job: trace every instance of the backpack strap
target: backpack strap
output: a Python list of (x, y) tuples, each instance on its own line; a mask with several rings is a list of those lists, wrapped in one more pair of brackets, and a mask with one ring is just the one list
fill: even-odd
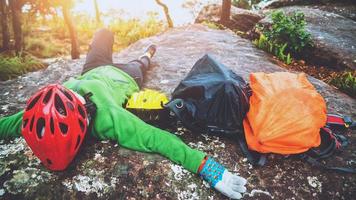
[[(306, 154), (316, 159), (320, 159), (330, 157), (335, 151), (340, 149), (342, 146), (340, 141), (339, 141), (331, 130), (332, 129), (326, 128), (328, 127), (324, 127), (320, 129), (321, 144), (320, 145), (318, 148), (312, 148), (308, 150), (305, 154)], [(345, 136), (344, 139), (346, 140)]]
[(93, 95), (90, 91), (89, 93), (87, 93), (82, 97), (85, 99), (86, 103), (84, 105), (86, 109), (87, 113), (88, 115), (89, 113), (89, 119), (91, 120), (95, 117), (96, 111), (97, 109), (95, 103), (89, 98)]
[(187, 119), (187, 108), (185, 103), (183, 99), (181, 99), (177, 98), (170, 101), (168, 103), (163, 106), (166, 108), (167, 108), (174, 113), (177, 118), (186, 128), (191, 130), (194, 131), (200, 131), (196, 129), (192, 123), (194, 123), (193, 120), (194, 119)]
[(301, 154), (301, 158), (303, 159), (313, 166), (315, 166), (326, 170), (337, 171), (335, 172), (351, 173), (356, 174), (356, 169), (351, 168), (339, 167), (334, 167), (328, 166), (320, 162), (316, 159), (306, 154)]
[(343, 116), (336, 114), (328, 114), (327, 117), (327, 122), (326, 126), (330, 127), (341, 128), (350, 128), (352, 130), (356, 130), (356, 122), (354, 122), (350, 116)]
[[(328, 127), (328, 123), (327, 122), (327, 126), (320, 129), (321, 141), (322, 139), (321, 144), (319, 148), (313, 148), (304, 153), (300, 154), (299, 155), (299, 156), (313, 166), (316, 166), (326, 170), (337, 171), (335, 172), (352, 173), (356, 173), (356, 169), (343, 167), (335, 167), (329, 166), (324, 164), (319, 161), (320, 159), (329, 157), (335, 153), (335, 152), (340, 150), (348, 145), (348, 142), (346, 137), (342, 135), (334, 133), (332, 129), (333, 128)], [(342, 121), (340, 121), (334, 121), (331, 123), (338, 123)]]
[(262, 154), (258, 152), (249, 150), (248, 148), (244, 134), (241, 136), (242, 135), (237, 136), (237, 139), (241, 150), (244, 155), (253, 166), (263, 166), (266, 164), (267, 160), (267, 158), (265, 154)]

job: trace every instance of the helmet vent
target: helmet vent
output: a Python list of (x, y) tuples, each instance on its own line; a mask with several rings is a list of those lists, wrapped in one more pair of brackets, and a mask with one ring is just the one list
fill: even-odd
[(84, 119), (85, 117), (85, 113), (82, 107), (83, 106), (78, 106), (78, 110), (80, 114)]
[(80, 120), (79, 121), (78, 119), (79, 123), (82, 133), (84, 132), (85, 127), (84, 123)]
[(54, 133), (54, 122), (52, 116), (50, 119), (50, 130), (53, 135)]
[(67, 125), (63, 123), (59, 123), (59, 126), (61, 131), (64, 135), (67, 134), (68, 128), (68, 126)]
[(65, 90), (61, 89), (62, 93), (71, 101), (73, 101), (73, 97)]
[(32, 132), (34, 121), (34, 117), (32, 117), (30, 124), (30, 131)]
[(23, 121), (23, 128), (25, 128), (29, 120), (30, 119), (27, 119)]
[(45, 96), (43, 100), (43, 103), (46, 104), (47, 104), (49, 100), (52, 95), (53, 90), (51, 89), (50, 89)]
[(74, 107), (72, 103), (68, 102), (66, 102), (67, 107), (72, 111), (74, 111)]
[(80, 135), (78, 135), (75, 147), (75, 150), (78, 148), (80, 143), (81, 139)]
[(44, 118), (39, 118), (37, 121), (36, 128), (36, 132), (39, 139), (42, 139), (43, 135), (44, 137), (45, 129), (45, 122)]
[(61, 115), (66, 116), (67, 114), (64, 104), (62, 100), (57, 93), (55, 96), (55, 107), (58, 113), (59, 112)]
[(36, 103), (37, 103), (39, 99), (42, 95), (42, 93), (38, 95), (37, 95), (28, 105), (26, 109), (26, 111), (27, 111), (33, 108)]
[(52, 161), (50, 159), (46, 159), (46, 161), (48, 165), (52, 165)]

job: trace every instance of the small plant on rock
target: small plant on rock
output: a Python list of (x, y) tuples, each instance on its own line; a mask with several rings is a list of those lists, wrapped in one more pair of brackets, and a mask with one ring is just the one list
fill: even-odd
[(268, 40), (275, 44), (287, 44), (287, 51), (293, 54), (297, 54), (301, 52), (304, 48), (311, 45), (311, 38), (309, 33), (305, 29), (306, 24), (304, 14), (300, 12), (296, 12), (289, 16), (285, 15), (282, 11), (276, 11), (272, 13), (272, 25), (268, 28), (264, 28), (263, 31)]
[(262, 34), (261, 34), (259, 38), (259, 39), (253, 41), (253, 45), (254, 43), (258, 48), (263, 49), (273, 54), (288, 65), (291, 64), (292, 60), (290, 53), (285, 54), (285, 50), (287, 46), (287, 43), (282, 44), (284, 45), (275, 44), (270, 41)]
[(282, 11), (276, 11), (271, 14), (272, 20), (272, 25), (258, 25), (256, 28), (261, 34), (259, 39), (254, 41), (257, 47), (258, 47), (272, 53), (287, 64), (291, 64), (291, 55), (297, 56), (307, 47), (312, 45), (310, 34), (305, 30), (306, 23), (305, 21), (304, 14), (299, 12), (295, 12), (290, 16), (285, 15)]
[(331, 79), (331, 84), (335, 85), (337, 87), (341, 90), (353, 97), (356, 97), (356, 74), (351, 72), (346, 72), (338, 76), (336, 76), (332, 81)]

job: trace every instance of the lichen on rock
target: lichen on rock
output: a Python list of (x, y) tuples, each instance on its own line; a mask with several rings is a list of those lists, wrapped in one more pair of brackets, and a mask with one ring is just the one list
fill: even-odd
[(34, 168), (26, 168), (22, 170), (16, 170), (12, 171), (13, 175), (11, 179), (6, 181), (3, 185), (7, 192), (11, 193), (12, 194), (24, 194), (29, 195), (35, 193), (38, 186), (41, 185), (45, 184), (47, 182), (52, 181), (56, 179), (57, 178), (53, 177), (51, 173)]

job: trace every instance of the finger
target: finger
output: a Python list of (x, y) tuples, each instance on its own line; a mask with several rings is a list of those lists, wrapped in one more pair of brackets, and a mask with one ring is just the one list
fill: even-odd
[(239, 185), (234, 185), (230, 187), (232, 188), (232, 190), (236, 192), (243, 193), (247, 192), (246, 191), (246, 187)]
[(241, 185), (245, 185), (247, 182), (247, 180), (246, 179), (239, 176), (234, 175), (232, 178), (233, 182), (233, 184)]
[(243, 196), (239, 193), (237, 192), (233, 192), (228, 196), (232, 199), (241, 199), (242, 197)]

